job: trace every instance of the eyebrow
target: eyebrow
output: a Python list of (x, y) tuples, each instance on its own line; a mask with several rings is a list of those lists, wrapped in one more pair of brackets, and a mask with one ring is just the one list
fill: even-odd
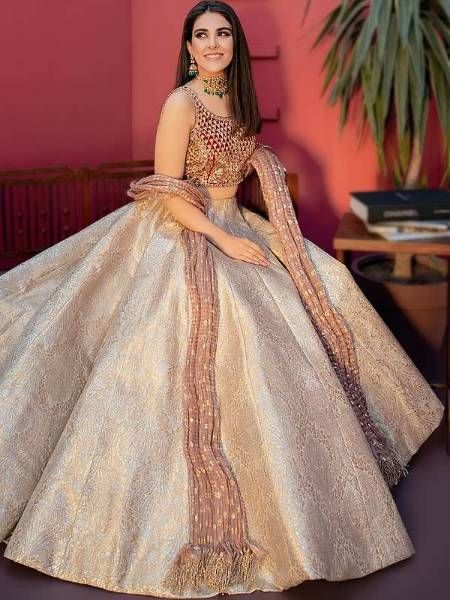
[[(208, 29), (204, 28), (197, 28), (199, 29), (195, 29), (193, 33), (202, 32), (208, 32)], [(220, 27), (219, 29), (218, 27), (216, 31), (226, 30), (231, 31), (231, 28), (229, 27)]]

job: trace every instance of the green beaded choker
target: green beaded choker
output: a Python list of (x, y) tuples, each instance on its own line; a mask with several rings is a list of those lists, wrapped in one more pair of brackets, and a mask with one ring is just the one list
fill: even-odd
[(228, 81), (226, 77), (222, 75), (210, 77), (201, 77), (197, 74), (196, 78), (203, 82), (203, 91), (210, 95), (216, 95), (222, 98), (226, 94), (229, 92), (228, 85)]

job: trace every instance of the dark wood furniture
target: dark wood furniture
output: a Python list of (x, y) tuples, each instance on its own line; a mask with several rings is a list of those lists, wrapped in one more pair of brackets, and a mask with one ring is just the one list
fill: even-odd
[(445, 401), (446, 411), (445, 415), (447, 430), (447, 453), (450, 453), (450, 410), (449, 403), (450, 381), (450, 300), (449, 296), (450, 290), (450, 238), (443, 238), (439, 240), (389, 241), (376, 234), (370, 233), (361, 219), (351, 212), (347, 212), (342, 216), (333, 239), (333, 247), (337, 258), (349, 268), (352, 252), (379, 252), (398, 253), (398, 252), (441, 256), (447, 258), (447, 346), (445, 383), (431, 383), (431, 387), (445, 389)]
[[(73, 168), (61, 167), (0, 171), (0, 272), (10, 269), (43, 250), (74, 234), (90, 224), (132, 200), (125, 194), (131, 181), (152, 174), (154, 170), (154, 160), (103, 163), (96, 167)], [(253, 171), (239, 187), (236, 195), (239, 202), (251, 209), (264, 215), (264, 204), (257, 175)], [(286, 173), (286, 180), (294, 204), (297, 198), (298, 176), (294, 173)]]
[(105, 163), (93, 168), (86, 167), (77, 169), (66, 167), (27, 169), (0, 171), (0, 271), (8, 270), (48, 247), (77, 232), (96, 220), (131, 200), (125, 195), (130, 181), (151, 173), (153, 169), (153, 160)]

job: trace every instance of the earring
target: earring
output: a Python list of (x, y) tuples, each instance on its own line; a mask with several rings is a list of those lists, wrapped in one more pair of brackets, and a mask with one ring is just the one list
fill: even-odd
[(198, 68), (194, 58), (191, 54), (190, 57), (190, 61), (189, 72), (189, 76), (192, 77), (198, 74)]

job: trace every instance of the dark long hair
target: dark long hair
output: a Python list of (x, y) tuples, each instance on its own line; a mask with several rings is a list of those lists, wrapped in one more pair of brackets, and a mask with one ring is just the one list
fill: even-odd
[(207, 11), (220, 13), (231, 24), (233, 40), (233, 57), (226, 69), (226, 73), (230, 87), (229, 91), (231, 112), (235, 119), (245, 127), (243, 135), (251, 135), (261, 132), (261, 122), (256, 93), (252, 77), (248, 45), (240, 21), (232, 7), (224, 2), (218, 0), (212, 1), (203, 0), (194, 6), (187, 15), (183, 27), (181, 45), (178, 62), (175, 88), (183, 85), (192, 78), (189, 74), (190, 56), (187, 48), (186, 41), (192, 42), (192, 35), (194, 23), (198, 17)]

